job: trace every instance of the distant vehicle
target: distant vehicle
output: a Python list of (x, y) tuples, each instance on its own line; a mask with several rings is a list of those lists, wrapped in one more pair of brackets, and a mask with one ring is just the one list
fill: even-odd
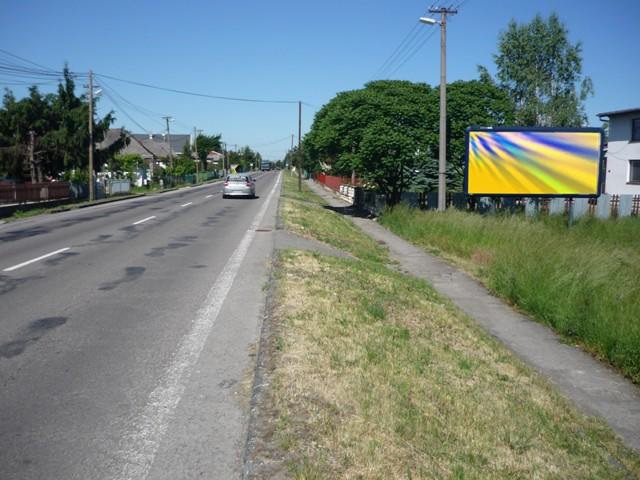
[(272, 162), (268, 161), (262, 161), (261, 164), (261, 171), (270, 171), (272, 168)]
[(255, 198), (255, 180), (248, 174), (231, 174), (226, 177), (223, 189), (223, 198), (235, 197), (239, 196)]

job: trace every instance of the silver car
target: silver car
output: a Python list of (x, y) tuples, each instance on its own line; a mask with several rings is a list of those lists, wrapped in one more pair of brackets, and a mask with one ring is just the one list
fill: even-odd
[(243, 174), (232, 174), (227, 176), (224, 184), (223, 193), (223, 198), (239, 196), (255, 198), (255, 179), (252, 178), (251, 175), (242, 173)]

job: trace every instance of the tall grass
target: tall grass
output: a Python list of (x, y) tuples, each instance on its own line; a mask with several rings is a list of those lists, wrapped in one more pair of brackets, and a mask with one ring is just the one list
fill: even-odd
[(539, 320), (551, 326), (565, 336), (575, 339), (597, 355), (606, 359), (636, 382), (640, 384), (640, 221), (633, 218), (614, 221), (582, 220), (569, 230), (561, 218), (529, 219), (517, 216), (485, 216), (457, 211), (442, 213), (417, 211), (401, 206), (383, 214), (381, 223), (406, 239), (430, 249), (439, 250), (460, 259), (493, 290)]

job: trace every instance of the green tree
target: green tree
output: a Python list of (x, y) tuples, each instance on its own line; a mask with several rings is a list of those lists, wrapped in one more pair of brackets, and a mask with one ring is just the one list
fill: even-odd
[[(17, 101), (11, 91), (6, 91), (0, 111), (0, 173), (22, 179), (35, 176), (33, 173), (26, 173), (24, 167), (25, 159), (31, 157), (30, 153), (31, 131), (34, 136), (34, 161), (31, 170), (39, 178), (48, 175), (56, 177), (63, 174), (67, 177), (71, 176), (71, 172), (82, 172), (83, 176), (87, 176), (89, 140), (88, 129), (88, 99), (84, 95), (79, 97), (75, 96), (75, 84), (72, 75), (66, 64), (63, 71), (63, 80), (59, 83), (57, 94), (42, 95), (35, 86), (29, 89), (29, 96)], [(94, 141), (97, 143), (103, 140), (108, 129), (115, 120), (112, 111), (103, 117), (94, 119)], [(124, 136), (105, 150), (96, 151), (94, 164), (99, 167), (124, 145)]]
[[(32, 86), (27, 97), (17, 101), (12, 92), (6, 90), (0, 114), (0, 169), (4, 174), (17, 179), (29, 178), (33, 181), (42, 181), (44, 176), (50, 174), (52, 169), (50, 148), (51, 138), (51, 132), (56, 126), (56, 120), (52, 106), (54, 95), (48, 95), (42, 96), (37, 87)], [(31, 153), (31, 135), (33, 135), (33, 150)]]
[(196, 173), (196, 163), (192, 157), (190, 148), (188, 144), (183, 148), (183, 154), (173, 157), (173, 166), (166, 169), (166, 172), (170, 175), (181, 177), (185, 175), (192, 174)]
[[(368, 183), (385, 194), (389, 203), (399, 202), (401, 192), (418, 185), (427, 191), (437, 186), (437, 162), (439, 134), (439, 90), (424, 84), (416, 84), (406, 81), (376, 81), (367, 84), (363, 89), (340, 93), (317, 113), (310, 131), (304, 141), (305, 165), (316, 165), (334, 175), (350, 175), (353, 170)], [(507, 94), (486, 77), (479, 80), (454, 82), (448, 86), (448, 182), (450, 188), (460, 188), (462, 181), (465, 150), (464, 145), (465, 129), (472, 125), (500, 125), (513, 119), (513, 105)], [(416, 183), (417, 174), (426, 177)], [(287, 161), (296, 157), (287, 155)]]
[(494, 56), (497, 67), (497, 77), (502, 87), (506, 88), (516, 103), (516, 124), (530, 126), (581, 126), (587, 123), (584, 107), (584, 102), (593, 92), (592, 80), (582, 74), (582, 47), (580, 42), (572, 44), (568, 37), (568, 31), (555, 13), (545, 19), (538, 15), (529, 23), (518, 24), (514, 19), (509, 24), (507, 29), (499, 37), (498, 54)]
[(196, 142), (198, 153), (198, 157), (200, 161), (202, 166), (202, 170), (207, 170), (207, 164), (206, 160), (207, 156), (211, 151), (215, 151), (221, 153), (222, 151), (221, 134), (213, 135), (201, 135), (203, 134), (197, 136)]
[(144, 161), (141, 155), (137, 153), (131, 153), (127, 154), (116, 154), (109, 160), (108, 164), (109, 170), (115, 174), (118, 178), (126, 177), (133, 180), (133, 174), (138, 171), (139, 168), (144, 166)]

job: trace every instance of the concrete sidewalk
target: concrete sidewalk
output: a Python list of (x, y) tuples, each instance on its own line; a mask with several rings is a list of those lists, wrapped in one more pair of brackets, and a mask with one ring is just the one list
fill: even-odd
[[(376, 240), (383, 242), (389, 247), (391, 259), (398, 261), (402, 270), (427, 281), (441, 294), (449, 298), (457, 306), (480, 324), (485, 330), (498, 339), (525, 362), (546, 377), (564, 394), (586, 413), (596, 415), (604, 419), (629, 447), (640, 453), (640, 388), (613, 370), (577, 348), (564, 344), (558, 335), (548, 328), (515, 311), (501, 300), (490, 294), (484, 287), (460, 270), (402, 239), (372, 220), (353, 216), (352, 220), (365, 232)], [(308, 181), (310, 188), (334, 207), (350, 207), (316, 182)]]

